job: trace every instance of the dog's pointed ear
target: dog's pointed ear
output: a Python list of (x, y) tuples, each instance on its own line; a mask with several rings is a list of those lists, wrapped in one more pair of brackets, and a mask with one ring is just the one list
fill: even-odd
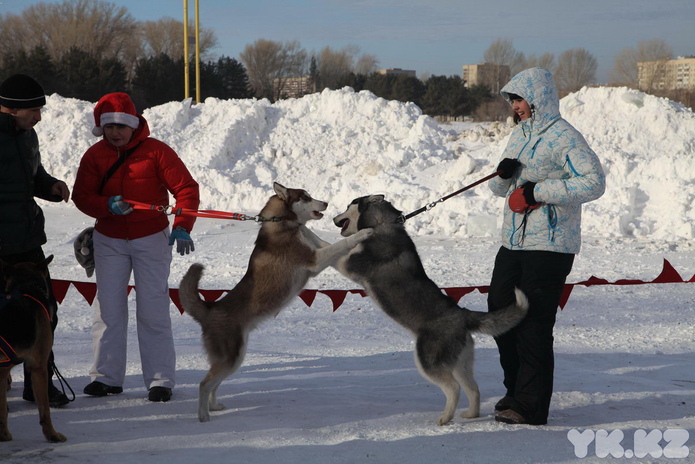
[(275, 192), (278, 196), (278, 197), (284, 201), (287, 201), (288, 197), (287, 192), (287, 188), (280, 184), (276, 182), (274, 182), (273, 187)]
[(50, 255), (43, 261), (43, 265), (47, 267), (51, 263), (54, 258), (54, 255)]
[(384, 201), (385, 197), (385, 196), (380, 194), (378, 195), (372, 195), (369, 197), (369, 201), (373, 203), (375, 203)]

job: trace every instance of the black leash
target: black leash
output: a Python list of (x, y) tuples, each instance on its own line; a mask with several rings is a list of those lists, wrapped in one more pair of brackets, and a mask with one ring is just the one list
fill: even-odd
[(404, 222), (409, 219), (425, 211), (428, 211), (438, 204), (448, 199), (474, 187), (491, 179), (501, 174), (503, 171), (498, 171), (474, 182), (448, 195), (426, 205), (404, 216), (400, 216), (398, 222)]
[(69, 403), (75, 400), (76, 396), (74, 391), (58, 369), (54, 361), (50, 361), (50, 366), (51, 366), (56, 377), (60, 385), (62, 392), (67, 396), (66, 392), (65, 387), (69, 390), (72, 396), (72, 399), (68, 398)]

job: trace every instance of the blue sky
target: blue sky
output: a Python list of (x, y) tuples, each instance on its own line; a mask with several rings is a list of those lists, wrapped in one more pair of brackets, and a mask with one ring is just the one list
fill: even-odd
[[(556, 56), (568, 49), (584, 47), (597, 58), (599, 66), (597, 76), (600, 83), (606, 82), (616, 53), (627, 47), (635, 47), (639, 41), (659, 38), (671, 45), (675, 55), (695, 55), (695, 0), (504, 0), (471, 2), (466, 0), (355, 0), (350, 2), (331, 0), (199, 0), (201, 26), (215, 30), (220, 44), (212, 53), (237, 58), (245, 46), (260, 38), (277, 41), (298, 40), (308, 52), (318, 51), (327, 45), (336, 50), (349, 45), (357, 45), (361, 52), (376, 55), (381, 69), (393, 67), (416, 70), (418, 74), (460, 75), (462, 65), (481, 62), (485, 51), (497, 38), (512, 39), (515, 48), (527, 55), (539, 56), (548, 51)], [(166, 16), (183, 19), (183, 0), (125, 0), (114, 3), (124, 5), (137, 20), (155, 20)], [(28, 6), (40, 2), (29, 0), (0, 0), (0, 13), (19, 13)], [(193, 18), (195, 0), (189, 0), (189, 18)], [(46, 0), (50, 3), (62, 3), (57, 0)]]

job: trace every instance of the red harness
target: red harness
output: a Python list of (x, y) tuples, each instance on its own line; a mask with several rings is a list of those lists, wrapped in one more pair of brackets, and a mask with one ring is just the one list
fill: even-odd
[[(19, 357), (11, 345), (6, 341), (4, 337), (0, 336), (0, 352), (8, 359), (0, 361), (0, 368), (5, 367), (11, 367), (23, 363), (23, 359)], [(40, 305), (49, 321), (52, 319), (45, 305), (36, 298), (28, 294), (22, 294), (16, 291), (10, 294), (4, 294), (4, 298), (0, 302), (0, 309), (4, 308), (5, 305), (9, 303), (10, 300), (23, 297), (27, 297), (33, 300)]]

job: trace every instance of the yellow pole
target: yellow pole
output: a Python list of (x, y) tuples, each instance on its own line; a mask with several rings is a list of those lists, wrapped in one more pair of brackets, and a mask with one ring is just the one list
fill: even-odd
[(195, 0), (195, 30), (196, 62), (196, 102), (199, 103), (201, 98), (200, 83), (200, 38), (199, 15), (199, 1)]
[(188, 0), (183, 0), (184, 15), (183, 16), (183, 36), (184, 50), (184, 99), (189, 98), (189, 54), (188, 45), (189, 47), (188, 28)]

